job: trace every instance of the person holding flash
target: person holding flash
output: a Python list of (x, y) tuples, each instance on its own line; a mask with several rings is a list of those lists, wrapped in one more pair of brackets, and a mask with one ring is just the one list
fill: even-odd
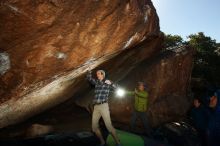
[(148, 119), (146, 114), (148, 102), (148, 92), (146, 90), (146, 86), (144, 82), (138, 82), (137, 90), (136, 87), (134, 91), (127, 91), (127, 94), (133, 96), (134, 96), (134, 110), (132, 114), (130, 126), (131, 126), (131, 130), (134, 131), (135, 129), (135, 123), (138, 118), (140, 118), (144, 126), (146, 134), (149, 136), (151, 136), (150, 133), (151, 133), (151, 129), (148, 123)]

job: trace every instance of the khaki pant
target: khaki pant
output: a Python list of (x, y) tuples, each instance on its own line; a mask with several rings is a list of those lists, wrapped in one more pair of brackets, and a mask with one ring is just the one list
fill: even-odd
[(92, 129), (94, 132), (98, 130), (99, 128), (99, 121), (101, 117), (103, 118), (105, 125), (109, 132), (110, 132), (111, 134), (114, 129), (111, 122), (110, 113), (108, 103), (104, 103), (104, 104), (95, 105), (94, 108), (94, 110), (92, 116)]

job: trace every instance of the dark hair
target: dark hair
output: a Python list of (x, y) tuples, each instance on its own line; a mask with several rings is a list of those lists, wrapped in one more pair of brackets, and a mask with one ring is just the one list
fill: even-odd
[(200, 104), (201, 102), (202, 104), (202, 99), (198, 97), (194, 97), (193, 101), (194, 100), (198, 100)]
[(139, 81), (138, 84), (139, 85), (143, 85), (146, 90), (147, 87), (146, 83), (142, 82), (144, 81)]

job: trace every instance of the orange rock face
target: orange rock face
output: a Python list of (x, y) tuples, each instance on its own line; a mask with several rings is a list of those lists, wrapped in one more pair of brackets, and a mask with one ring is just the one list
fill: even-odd
[[(152, 2), (148, 0), (85, 0), (38, 0), (34, 1), (28, 0), (2, 0), (0, 3), (0, 58), (0, 128), (18, 123), (68, 100), (72, 100), (79, 105), (89, 110), (91, 106), (92, 91), (85, 78), (85, 72), (89, 69), (104, 68), (107, 72), (110, 79), (128, 88), (132, 89), (137, 81), (141, 79), (145, 81), (149, 84), (151, 97), (150, 102), (153, 109), (149, 111), (152, 115), (163, 112), (159, 109), (155, 112), (159, 98), (177, 95), (179, 99), (186, 101), (180, 97), (185, 97), (188, 83), (190, 76), (192, 55), (180, 55), (176, 57), (167, 57), (162, 61), (156, 59), (161, 49), (161, 45), (163, 40), (163, 35), (160, 31), (159, 24), (159, 20)], [(124, 109), (118, 108), (111, 110), (116, 121), (128, 122), (130, 113), (125, 110), (132, 110), (131, 100), (123, 104)], [(113, 105), (118, 102), (111, 99), (110, 104)], [(152, 116), (153, 121), (157, 121), (157, 117)], [(186, 110), (180, 110), (180, 116)], [(124, 117), (119, 115), (125, 112)]]

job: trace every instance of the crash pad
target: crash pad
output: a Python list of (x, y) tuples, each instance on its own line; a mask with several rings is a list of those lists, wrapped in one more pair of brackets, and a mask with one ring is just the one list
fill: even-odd
[[(118, 135), (121, 142), (121, 145), (124, 146), (144, 146), (144, 141), (141, 136), (139, 136), (135, 134), (124, 131), (118, 130), (116, 130), (117, 134)], [(110, 146), (115, 146), (115, 142), (112, 136), (109, 134), (107, 138), (107, 145)]]

